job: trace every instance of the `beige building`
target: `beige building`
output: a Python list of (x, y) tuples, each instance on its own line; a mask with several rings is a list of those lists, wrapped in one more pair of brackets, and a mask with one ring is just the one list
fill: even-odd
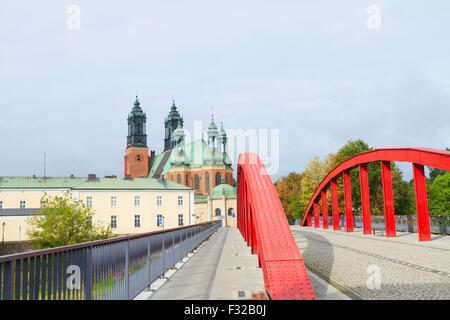
[(29, 227), (26, 220), (39, 210), (41, 199), (45, 193), (51, 196), (61, 195), (68, 191), (73, 195), (74, 199), (82, 200), (86, 205), (91, 206), (95, 214), (92, 221), (111, 225), (112, 230), (115, 235), (121, 235), (148, 232), (188, 225), (196, 223), (194, 207), (194, 189), (167, 180), (142, 178), (130, 179), (98, 178), (91, 174), (88, 178), (0, 177), (0, 232), (1, 240), (6, 242), (27, 240), (26, 232)]
[(211, 221), (222, 220), (222, 226), (228, 226), (237, 227), (237, 194), (236, 189), (228, 184), (223, 179), (221, 184), (212, 189), (211, 194), (207, 196), (199, 195), (196, 194), (194, 198), (195, 208), (195, 215), (196, 223)]

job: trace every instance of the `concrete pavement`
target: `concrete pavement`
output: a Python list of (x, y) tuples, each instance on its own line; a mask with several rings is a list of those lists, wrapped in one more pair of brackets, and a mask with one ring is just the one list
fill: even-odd
[[(265, 293), (262, 269), (258, 267), (258, 260), (257, 255), (252, 255), (251, 250), (246, 244), (237, 228), (225, 227), (220, 229), (205, 242), (192, 254), (176, 265), (176, 269), (167, 271), (164, 278), (156, 280), (151, 286), (151, 290), (142, 292), (136, 299), (141, 300), (244, 300), (251, 299), (253, 295)], [(309, 273), (312, 286), (318, 300), (345, 299), (349, 298), (312, 273)]]

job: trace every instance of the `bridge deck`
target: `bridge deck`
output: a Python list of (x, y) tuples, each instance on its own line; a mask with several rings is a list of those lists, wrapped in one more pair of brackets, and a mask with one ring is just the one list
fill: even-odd
[[(228, 227), (220, 229), (194, 254), (186, 261), (178, 266), (179, 270), (166, 272), (167, 279), (156, 280), (152, 285), (152, 291), (144, 291), (135, 299), (164, 300), (225, 300), (251, 299), (253, 295), (265, 292), (262, 270), (258, 266), (258, 260), (256, 255), (252, 255), (237, 228)], [(318, 299), (349, 299), (346, 296), (313, 274), (310, 274), (311, 283)]]
[[(371, 299), (450, 299), (450, 236), (431, 235), (433, 241), (421, 242), (417, 241), (417, 234), (397, 232), (397, 237), (391, 238), (379, 235), (363, 235), (361, 229), (356, 229), (352, 234), (344, 231), (335, 231), (318, 228), (290, 226), (295, 238), (307, 268), (319, 274), (325, 279), (332, 282), (345, 292), (354, 298)], [(379, 272), (380, 286), (378, 290), (374, 281), (376, 276), (373, 272), (378, 268)]]

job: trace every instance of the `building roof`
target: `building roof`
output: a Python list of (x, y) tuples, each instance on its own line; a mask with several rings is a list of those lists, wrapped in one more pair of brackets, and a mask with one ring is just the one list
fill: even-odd
[(233, 198), (237, 198), (237, 192), (236, 188), (231, 186), (232, 185), (226, 184), (223, 180), (222, 183), (213, 188), (211, 192), (211, 199), (222, 199), (222, 198), (224, 194), (226, 199)]
[(207, 203), (207, 200), (208, 196), (198, 194), (194, 194), (194, 204), (201, 203)]
[(182, 185), (169, 180), (138, 178), (132, 179), (110, 178), (98, 178), (89, 180), (88, 178), (51, 177), (47, 178), (37, 177), (0, 177), (0, 189), (60, 189), (83, 190), (190, 190), (191, 188)]
[[(189, 160), (190, 161), (189, 168), (198, 168), (202, 166), (206, 165), (204, 158), (205, 149), (209, 149), (207, 145), (203, 140), (197, 140), (184, 145), (184, 152)], [(148, 178), (156, 178), (158, 177), (157, 173), (161, 174), (159, 175), (167, 174), (173, 166), (171, 164), (172, 157), (176, 157), (178, 155), (170, 149), (158, 155), (153, 159), (149, 173)], [(219, 153), (222, 155), (219, 157), (222, 157), (223, 153)]]

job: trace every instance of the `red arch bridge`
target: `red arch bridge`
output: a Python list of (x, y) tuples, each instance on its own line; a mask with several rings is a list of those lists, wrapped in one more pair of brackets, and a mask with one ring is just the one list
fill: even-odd
[[(51, 299), (132, 299), (147, 287), (221, 227), (221, 220), (209, 223), (193, 225), (179, 228), (96, 241), (43, 250), (33, 251), (0, 257), (0, 300)], [(316, 299), (306, 268), (275, 188), (263, 164), (255, 153), (240, 154), (237, 171), (238, 185), (238, 228), (252, 254), (256, 254), (263, 274), (264, 286), (270, 299)], [(337, 186), (336, 179), (342, 174), (344, 183), (346, 231), (353, 232), (353, 219), (350, 178), (350, 170), (359, 167), (364, 235), (370, 233), (370, 202), (368, 188), (367, 163), (380, 162), (383, 188), (386, 236), (395, 237), (395, 226), (390, 161), (404, 161), (412, 163), (414, 178), (419, 240), (423, 241), (430, 240), (430, 226), (428, 212), (424, 165), (450, 171), (450, 152), (419, 148), (399, 148), (395, 149), (379, 149), (358, 154), (344, 161), (328, 173), (316, 189), (305, 212), (301, 225), (312, 226), (312, 215), (314, 215), (315, 227), (319, 227), (318, 201), (323, 201), (323, 227), (328, 229), (327, 190), (331, 189), (333, 230), (339, 230)], [(69, 266), (77, 266), (79, 276), (74, 289), (66, 271)]]
[(325, 230), (329, 228), (327, 198), (327, 190), (331, 189), (332, 209), (332, 220), (333, 230), (339, 230), (339, 212), (337, 186), (337, 178), (343, 176), (346, 226), (346, 232), (353, 232), (353, 219), (350, 174), (350, 170), (359, 168), (360, 187), (362, 210), (363, 234), (371, 234), (371, 218), (367, 167), (367, 163), (379, 162), (381, 166), (384, 205), (385, 231), (387, 237), (396, 237), (395, 215), (391, 176), (390, 161), (408, 162), (412, 163), (414, 181), (415, 199), (416, 203), (418, 236), (420, 241), (427, 241), (431, 240), (425, 177), (424, 166), (428, 166), (450, 171), (450, 152), (424, 148), (393, 148), (391, 149), (378, 149), (358, 154), (344, 161), (328, 173), (318, 186), (311, 199), (304, 214), (301, 225), (312, 226), (312, 216), (314, 216), (315, 227), (319, 227), (319, 201), (322, 201), (322, 225)]

